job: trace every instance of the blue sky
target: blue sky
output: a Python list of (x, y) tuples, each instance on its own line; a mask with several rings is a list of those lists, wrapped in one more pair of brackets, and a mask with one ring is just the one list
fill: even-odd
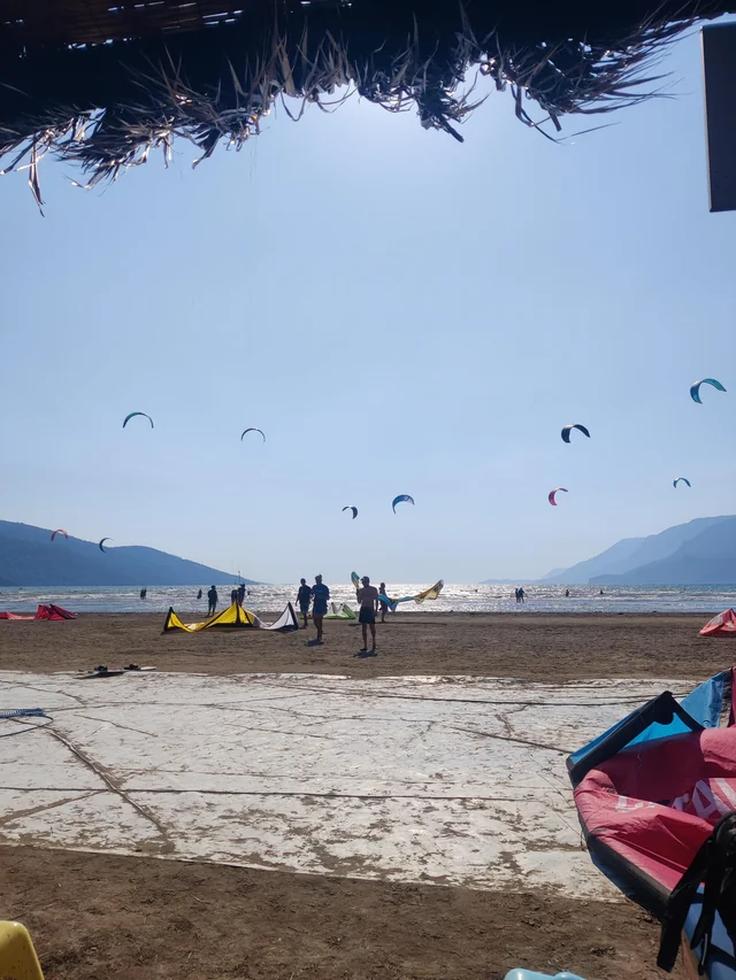
[[(677, 43), (664, 63), (671, 97), (617, 113), (606, 128), (556, 145), (516, 122), (509, 97), (493, 94), (464, 127), (465, 144), (422, 129), (414, 113), (395, 115), (354, 99), (332, 116), (312, 110), (296, 125), (280, 111), (240, 154), (221, 151), (192, 173), (193, 148), (181, 142), (168, 172), (157, 158), (103, 190), (83, 191), (71, 186), (72, 168), (45, 161), (41, 170), (47, 217), (40, 218), (20, 176), (0, 180), (4, 246), (0, 430), (3, 440), (0, 518), (69, 529), (76, 536), (154, 546), (263, 580), (289, 581), (321, 570), (329, 580), (345, 580), (352, 568), (390, 582), (531, 577), (589, 556), (624, 536), (644, 534), (699, 516), (734, 512), (736, 389), (735, 274), (736, 214), (708, 214), (699, 40), (696, 34)], [(702, 407), (691, 403), (687, 387), (703, 375), (721, 378), (729, 393), (706, 392)], [(567, 421), (587, 424), (593, 436), (564, 446), (558, 432)], [(120, 426), (126, 412), (149, 411), (157, 426)], [(237, 441), (248, 424), (265, 429), (268, 443)], [(392, 515), (390, 500), (405, 491), (417, 502)], [(555, 510), (546, 503), (550, 487), (569, 487)], [(694, 487), (673, 491), (671, 480), (688, 475)], [(565, 132), (586, 129), (591, 120), (572, 118)], [(361, 511), (354, 523), (340, 508), (354, 503)]]

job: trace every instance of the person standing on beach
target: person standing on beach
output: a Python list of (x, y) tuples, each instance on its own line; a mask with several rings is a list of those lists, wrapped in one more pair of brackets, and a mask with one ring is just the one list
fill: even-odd
[(322, 583), (322, 574), (315, 575), (315, 584), (311, 590), (313, 602), (312, 613), (313, 621), (317, 631), (316, 640), (317, 644), (323, 644), (323, 617), (327, 613), (330, 596), (330, 591), (328, 587)]
[[(389, 610), (389, 606), (387, 602), (383, 600), (379, 601), (381, 616), (380, 623), (385, 623), (385, 618), (386, 614)], [(387, 596), (386, 588), (386, 584), (383, 582), (381, 582), (379, 588), (379, 594), (382, 596)]]
[(246, 588), (244, 583), (241, 583), (238, 589), (238, 598), (237, 600), (239, 605), (243, 605), (246, 593)]
[(214, 615), (215, 613), (219, 597), (216, 589), (213, 584), (208, 591), (207, 595), (208, 599), (208, 616)]
[(360, 652), (364, 654), (368, 652), (367, 647), (367, 631), (370, 626), (372, 642), (370, 654), (375, 655), (376, 641), (375, 626), (376, 610), (378, 603), (378, 591), (375, 587), (370, 585), (370, 580), (368, 576), (363, 576), (361, 582), (363, 587), (356, 592), (357, 598), (360, 605), (359, 620), (362, 629), (363, 647)]
[(305, 578), (301, 578), (299, 588), (296, 599), (299, 609), (304, 621), (303, 629), (306, 629), (308, 625), (308, 613), (312, 594), (312, 590), (306, 583)]

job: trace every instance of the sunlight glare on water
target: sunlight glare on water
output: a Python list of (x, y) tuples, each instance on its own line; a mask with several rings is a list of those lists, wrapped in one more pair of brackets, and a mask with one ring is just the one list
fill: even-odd
[[(592, 613), (682, 612), (715, 613), (736, 603), (736, 586), (640, 586), (604, 588), (604, 594), (600, 595), (598, 586), (570, 586), (570, 596), (566, 599), (564, 585), (524, 585), (527, 601), (521, 606), (514, 601), (514, 585), (446, 584), (439, 599), (419, 605), (409, 601), (398, 607), (401, 613), (457, 612)], [(207, 606), (206, 593), (209, 583), (202, 583), (203, 599), (197, 601), (198, 586), (148, 587), (146, 600), (139, 599), (139, 589), (131, 587), (41, 587), (5, 588), (0, 591), (0, 610), (20, 612), (34, 611), (38, 603), (55, 603), (78, 612), (164, 612), (171, 606), (180, 611), (205, 614)], [(297, 585), (254, 585), (248, 587), (247, 607), (261, 612), (281, 612), (288, 601), (294, 601)], [(333, 601), (356, 606), (355, 594), (350, 585), (329, 583)], [(419, 584), (388, 583), (389, 594), (394, 597), (414, 594), (433, 583), (427, 582)], [(229, 603), (229, 586), (220, 586), (218, 610)]]

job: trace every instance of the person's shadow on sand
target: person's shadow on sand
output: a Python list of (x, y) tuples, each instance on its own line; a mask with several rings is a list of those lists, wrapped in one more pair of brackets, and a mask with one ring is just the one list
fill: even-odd
[(315, 639), (313, 639), (306, 642), (306, 647), (314, 647), (324, 645), (324, 641)]

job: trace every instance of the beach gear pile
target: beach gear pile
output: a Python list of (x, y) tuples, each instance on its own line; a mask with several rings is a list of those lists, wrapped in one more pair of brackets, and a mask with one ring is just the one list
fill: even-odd
[(679, 701), (667, 690), (640, 707), (569, 757), (567, 763), (576, 805), (590, 855), (597, 867), (625, 894), (661, 920), (662, 932), (658, 964), (663, 970), (672, 971), (683, 932), (703, 975), (714, 980), (734, 980), (736, 973), (736, 725), (733, 702), (736, 667), (711, 677)]

